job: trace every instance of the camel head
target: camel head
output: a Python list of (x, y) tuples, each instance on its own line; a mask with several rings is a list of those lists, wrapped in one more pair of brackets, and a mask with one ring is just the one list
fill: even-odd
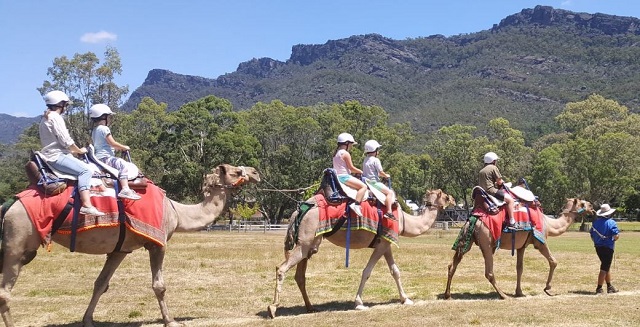
[(205, 176), (202, 189), (206, 196), (210, 195), (214, 188), (227, 188), (234, 189), (238, 188), (247, 182), (256, 183), (260, 182), (260, 176), (256, 169), (252, 167), (246, 167), (242, 166), (238, 167), (226, 164), (222, 164), (213, 169), (211, 173)]
[(583, 214), (582, 213), (593, 215), (595, 212), (591, 203), (587, 201), (576, 198), (567, 199), (567, 202), (562, 212), (573, 213)]
[(425, 195), (423, 201), (426, 206), (430, 206), (438, 208), (440, 210), (456, 205), (455, 199), (451, 196), (445, 193), (442, 190), (438, 189), (436, 190), (428, 190)]

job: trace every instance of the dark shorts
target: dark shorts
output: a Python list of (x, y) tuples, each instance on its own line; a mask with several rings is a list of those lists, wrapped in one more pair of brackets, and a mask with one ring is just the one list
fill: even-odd
[(596, 251), (597, 254), (601, 262), (600, 269), (601, 270), (607, 272), (611, 269), (610, 268), (613, 258), (614, 250), (610, 248), (606, 247), (595, 247)]
[(504, 201), (505, 191), (504, 189), (499, 189), (493, 196), (497, 199), (503, 201)]

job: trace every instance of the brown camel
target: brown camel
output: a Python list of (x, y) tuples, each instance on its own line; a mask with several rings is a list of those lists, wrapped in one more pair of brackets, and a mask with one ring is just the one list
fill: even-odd
[[(276, 288), (273, 303), (268, 306), (269, 316), (274, 319), (279, 302), (279, 295), (282, 290), (282, 286), (285, 274), (290, 268), (297, 265), (295, 279), (303, 297), (307, 311), (311, 312), (315, 311), (311, 304), (306, 291), (306, 271), (308, 260), (317, 252), (324, 236), (316, 236), (316, 230), (319, 224), (319, 213), (318, 208), (314, 207), (307, 212), (300, 224), (298, 232), (298, 240), (292, 250), (285, 250), (285, 260), (276, 269)], [(440, 190), (427, 191), (425, 198), (426, 210), (421, 216), (415, 216), (402, 212), (399, 219), (399, 236), (415, 237), (427, 232), (435, 221), (439, 211), (448, 206), (456, 205), (454, 199)], [(355, 301), (355, 309), (360, 310), (367, 309), (362, 300), (362, 295), (365, 284), (379, 259), (384, 256), (399, 291), (401, 303), (406, 304), (413, 304), (404, 291), (400, 279), (400, 271), (394, 260), (390, 241), (378, 238), (370, 258), (363, 272)], [(377, 235), (368, 231), (358, 230), (352, 230), (350, 238), (350, 249), (357, 249), (368, 248)], [(332, 243), (341, 247), (346, 247), (346, 230), (341, 230), (326, 238)], [(292, 227), (293, 218), (285, 239), (285, 248), (287, 242), (292, 242), (294, 231)], [(307, 202), (315, 203), (313, 197)], [(296, 217), (297, 213), (294, 213), (292, 217)]]
[[(556, 259), (552, 256), (546, 242), (542, 243), (534, 237), (532, 231), (515, 231), (515, 242), (511, 242), (513, 233), (501, 233), (500, 249), (512, 250), (512, 243), (517, 253), (517, 282), (515, 296), (520, 297), (524, 296), (521, 287), (521, 280), (523, 269), (523, 260), (526, 247), (531, 243), (548, 260), (549, 264), (548, 278), (544, 292), (550, 296), (551, 282), (557, 263)], [(470, 230), (469, 221), (463, 227), (463, 233), (472, 232), (471, 241), (479, 246), (485, 260), (485, 276), (503, 300), (509, 298), (497, 285), (493, 270), (493, 255), (496, 249), (496, 243), (486, 225), (478, 220), (474, 229)], [(568, 199), (560, 216), (556, 219), (543, 215), (544, 223), (546, 227), (544, 234), (545, 241), (550, 236), (559, 236), (565, 232), (579, 214), (584, 213), (594, 213), (591, 203), (578, 199)], [(448, 267), (448, 278), (444, 298), (449, 300), (451, 296), (450, 290), (451, 282), (457, 267), (465, 253), (463, 243), (461, 241), (454, 254), (452, 263)]]
[[(101, 272), (94, 283), (93, 295), (83, 317), (84, 326), (94, 326), (93, 314), (100, 297), (108, 288), (110, 279), (127, 254), (142, 247), (148, 249), (152, 276), (152, 288), (157, 298), (165, 326), (183, 326), (170, 317), (164, 296), (166, 290), (162, 274), (162, 268), (166, 247), (160, 246), (126, 229), (126, 234), (120, 252), (113, 252), (119, 237), (119, 227), (112, 228), (95, 228), (76, 234), (75, 251), (91, 254), (107, 254), (107, 259)], [(222, 213), (228, 201), (240, 185), (246, 182), (259, 182), (260, 178), (255, 168), (249, 167), (236, 167), (224, 164), (217, 167), (209, 174), (205, 176), (203, 185), (204, 199), (203, 203), (188, 205), (179, 203), (164, 197), (163, 224), (166, 234), (166, 243), (174, 232), (198, 231), (216, 220)], [(9, 302), (11, 298), (11, 291), (18, 277), (21, 268), (35, 257), (42, 241), (21, 203), (18, 201), (9, 208), (4, 217), (4, 232), (2, 242), (2, 285), (0, 289), (0, 311), (6, 327), (14, 326), (10, 313)], [(70, 244), (70, 235), (54, 234), (52, 240), (68, 248)]]

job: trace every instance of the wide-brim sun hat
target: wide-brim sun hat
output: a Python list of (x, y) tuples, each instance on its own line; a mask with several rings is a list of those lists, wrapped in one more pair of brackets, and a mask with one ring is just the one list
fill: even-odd
[(602, 204), (600, 208), (596, 213), (596, 215), (601, 216), (606, 216), (610, 215), (617, 210), (615, 208), (611, 208), (610, 205), (605, 203), (606, 204)]

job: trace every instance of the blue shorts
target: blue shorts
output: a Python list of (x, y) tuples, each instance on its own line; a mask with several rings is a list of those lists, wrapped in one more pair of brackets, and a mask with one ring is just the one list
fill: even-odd
[(345, 174), (341, 174), (343, 175), (338, 175), (338, 178), (341, 183), (346, 184), (349, 179), (354, 178), (356, 178), (351, 175)]

